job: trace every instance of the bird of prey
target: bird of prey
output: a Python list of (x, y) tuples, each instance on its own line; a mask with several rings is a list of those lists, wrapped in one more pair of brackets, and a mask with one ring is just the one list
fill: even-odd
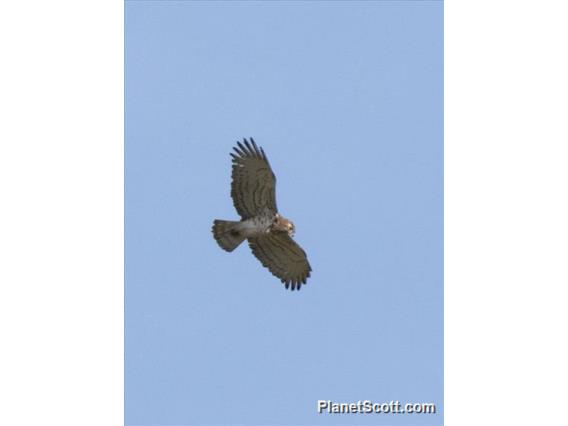
[(285, 284), (286, 289), (299, 290), (302, 284), (306, 284), (307, 279), (310, 275), (311, 268), (304, 250), (292, 239), (295, 229), (294, 224), (278, 213), (275, 191), (276, 179), (263, 149), (258, 147), (251, 137), (250, 142), (244, 139), (243, 143), (237, 142), (238, 146), (233, 148), (235, 152), (230, 154), (232, 158), (232, 172), (231, 195), (236, 210), (241, 217), (240, 221), (215, 220), (212, 228), (213, 236), (222, 249), (230, 253), (246, 239), (253, 253), (268, 270)]

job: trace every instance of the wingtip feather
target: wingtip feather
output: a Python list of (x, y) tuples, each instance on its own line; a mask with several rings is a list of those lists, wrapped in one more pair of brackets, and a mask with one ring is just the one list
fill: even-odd
[(242, 151), (237, 147), (233, 147), (233, 149), (238, 155), (242, 157), (243, 156), (245, 155), (243, 151)]
[(244, 143), (248, 150), (251, 155), (253, 154), (253, 151), (251, 146), (247, 140), (248, 139), (244, 138)]
[(241, 150), (243, 154), (241, 155), (248, 155), (248, 152), (246, 147), (239, 141), (238, 140), (237, 144), (240, 149)]
[(252, 144), (254, 151), (256, 157), (262, 159), (263, 157), (263, 156), (257, 145), (252, 137), (251, 136), (250, 140)]

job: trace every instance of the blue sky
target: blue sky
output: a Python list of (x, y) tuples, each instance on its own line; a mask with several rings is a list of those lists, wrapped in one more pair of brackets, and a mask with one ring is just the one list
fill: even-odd
[[(125, 299), (125, 418), (128, 425), (363, 425), (442, 424), (443, 399), (443, 2), (169, 2), (129, 1), (125, 3), (126, 34), (125, 111)], [(314, 272), (301, 292), (289, 292), (252, 255), (245, 244), (229, 255), (218, 247), (210, 232), (213, 219), (238, 219), (230, 195), (230, 150), (237, 140), (251, 136), (264, 148), (277, 177), (277, 200), (281, 213), (296, 223), (296, 241), (306, 250)], [(436, 402), (439, 415), (317, 415), (316, 400)]]

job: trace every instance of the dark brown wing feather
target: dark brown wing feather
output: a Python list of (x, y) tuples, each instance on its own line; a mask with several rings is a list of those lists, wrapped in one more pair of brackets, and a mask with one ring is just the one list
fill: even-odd
[(256, 216), (264, 210), (268, 209), (275, 213), (277, 212), (275, 193), (276, 179), (265, 154), (263, 150), (257, 146), (252, 137), (249, 142), (244, 138), (244, 145), (237, 141), (238, 147), (233, 148), (236, 154), (230, 153), (233, 159), (232, 174), (231, 194), (236, 210), (243, 219), (247, 219)]
[(281, 232), (273, 232), (262, 236), (248, 239), (251, 248), (253, 253), (270, 272), (277, 277), (284, 283), (286, 288), (297, 289), (299, 290), (302, 284), (306, 284), (307, 279), (310, 275), (311, 267), (309, 263), (305, 252), (287, 233)]

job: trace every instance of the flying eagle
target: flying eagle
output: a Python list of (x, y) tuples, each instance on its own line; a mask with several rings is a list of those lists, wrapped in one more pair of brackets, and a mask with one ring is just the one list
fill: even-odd
[(237, 141), (238, 146), (233, 148), (236, 153), (231, 153), (232, 161), (232, 174), (231, 195), (235, 208), (242, 219), (237, 221), (214, 220), (212, 231), (215, 239), (222, 249), (231, 252), (247, 238), (251, 251), (271, 273), (280, 279), (287, 289), (300, 289), (310, 275), (311, 268), (304, 250), (292, 239), (295, 229), (294, 224), (279, 214), (277, 209), (275, 192), (276, 180), (264, 151), (250, 137), (250, 142), (244, 139), (244, 145)]

